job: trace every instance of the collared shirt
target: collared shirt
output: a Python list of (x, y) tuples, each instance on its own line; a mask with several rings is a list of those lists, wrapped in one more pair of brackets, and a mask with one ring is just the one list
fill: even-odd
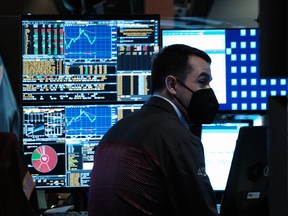
[(158, 94), (153, 94), (153, 96), (159, 97), (165, 100), (170, 103), (176, 112), (180, 120), (185, 126), (186, 127), (189, 129), (188, 123), (187, 122), (178, 108), (175, 104), (168, 99)]

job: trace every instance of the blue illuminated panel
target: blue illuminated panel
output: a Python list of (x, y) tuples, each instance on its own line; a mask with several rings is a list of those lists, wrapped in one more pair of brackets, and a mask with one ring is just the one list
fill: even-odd
[(249, 28), (244, 29), (212, 29), (190, 30), (162, 30), (162, 46), (165, 46), (176, 43), (182, 43), (199, 48), (207, 52), (210, 56), (212, 60), (211, 70), (213, 79), (211, 85), (220, 103), (220, 111), (251, 112), (261, 112), (267, 110), (268, 96), (287, 96), (288, 84), (287, 78), (267, 79), (260, 78), (259, 57), (259, 29)]
[(227, 77), (228, 79), (226, 84), (227, 86), (227, 100), (229, 103), (221, 105), (221, 109), (242, 110), (267, 110), (267, 106), (268, 96), (274, 96), (278, 95), (285, 96), (287, 93), (287, 79), (263, 79), (259, 77), (260, 72), (259, 69), (259, 30), (255, 29), (242, 29), (238, 30), (226, 30), (226, 55)]

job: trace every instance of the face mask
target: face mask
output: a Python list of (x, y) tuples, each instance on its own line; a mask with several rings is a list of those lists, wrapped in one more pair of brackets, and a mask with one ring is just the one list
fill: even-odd
[[(193, 93), (188, 108), (186, 108), (190, 119), (192, 123), (201, 124), (209, 124), (213, 122), (219, 108), (219, 104), (217, 99), (212, 88), (206, 89), (202, 89), (198, 90), (195, 92), (193, 91), (181, 82), (177, 80), (180, 84), (188, 90)], [(183, 103), (176, 97), (176, 98), (180, 103), (183, 107)]]

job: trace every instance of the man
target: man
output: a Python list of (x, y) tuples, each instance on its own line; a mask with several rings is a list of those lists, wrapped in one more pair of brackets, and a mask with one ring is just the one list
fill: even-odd
[(88, 206), (89, 215), (103, 215), (107, 216), (128, 215), (159, 215), (168, 216), (188, 215), (211, 216), (218, 215), (217, 212), (215, 196), (205, 169), (204, 153), (201, 141), (189, 130), (189, 126), (194, 124), (211, 123), (216, 115), (219, 105), (217, 100), (210, 86), (210, 81), (212, 80), (210, 67), (211, 59), (205, 52), (185, 45), (177, 44), (162, 49), (154, 58), (152, 66), (152, 96), (141, 109), (127, 116), (114, 125), (105, 135), (95, 150), (95, 159), (91, 177)]

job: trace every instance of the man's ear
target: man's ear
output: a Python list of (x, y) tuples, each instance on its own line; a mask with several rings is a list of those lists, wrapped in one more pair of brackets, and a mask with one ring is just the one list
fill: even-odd
[(172, 94), (176, 94), (176, 78), (174, 76), (170, 75), (166, 77), (165, 81), (167, 90)]

